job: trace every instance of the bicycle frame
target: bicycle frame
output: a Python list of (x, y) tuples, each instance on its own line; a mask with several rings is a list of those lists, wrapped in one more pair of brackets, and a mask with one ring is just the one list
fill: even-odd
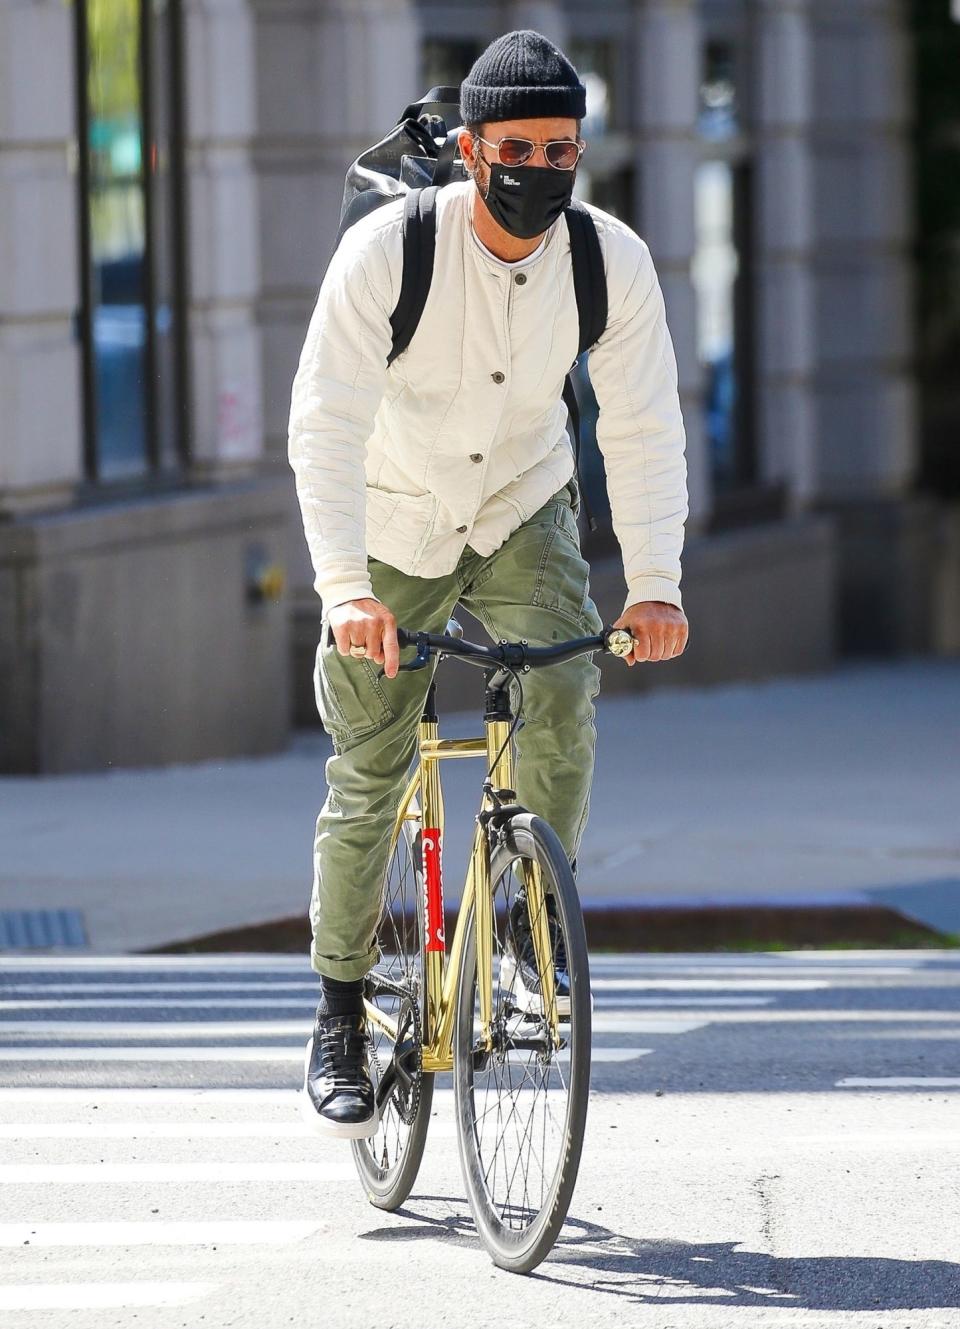
[[(444, 924), (442, 878), (442, 846), (444, 811), (439, 762), (455, 758), (480, 757), (486, 761), (494, 791), (513, 790), (514, 767), (512, 745), (507, 740), (512, 723), (505, 683), (488, 682), (484, 738), (441, 740), (433, 700), (435, 684), (431, 683), (427, 704), (418, 726), (418, 761), (399, 806), (390, 844), (394, 847), (402, 833), (405, 819), (416, 819), (409, 806), (420, 790), (423, 857), (424, 980), (426, 995), (423, 1035), (423, 1069), (426, 1073), (453, 1070), (453, 1041), (459, 979), (471, 908), (476, 912), (477, 968), (482, 1048), (492, 1051), (494, 907), (487, 826), (477, 820), (462, 898), (448, 953)], [(522, 872), (531, 920), (531, 930), (551, 1040), (558, 1042), (558, 1016), (551, 942), (545, 907), (545, 890), (538, 864), (522, 860)], [(396, 1042), (398, 1035), (396, 1024), (372, 1002), (365, 1001), (367, 1018)], [(484, 790), (480, 811), (492, 810), (494, 802)]]

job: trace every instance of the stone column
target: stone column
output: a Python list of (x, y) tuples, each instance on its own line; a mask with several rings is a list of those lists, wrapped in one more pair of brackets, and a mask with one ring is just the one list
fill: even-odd
[(807, 0), (754, 0), (752, 39), (756, 64), (754, 125), (757, 180), (757, 307), (756, 370), (760, 480), (786, 484), (790, 509), (795, 512), (808, 504), (819, 488), (814, 387), (813, 181), (809, 135), (813, 86), (811, 38)]
[(909, 134), (912, 109), (910, 42), (904, 0), (845, 0), (843, 6), (810, 0), (813, 29), (813, 156), (816, 238), (812, 277), (815, 293), (814, 341), (816, 350), (814, 498), (835, 513), (841, 550), (840, 623), (846, 648), (861, 650), (924, 650), (931, 644), (938, 525), (934, 498), (912, 493), (919, 457), (913, 337), (911, 234), (914, 226)]
[[(419, 87), (419, 28), (411, 0), (331, 0), (319, 7), (314, 0), (254, 0), (257, 112), (254, 161), (259, 183), (258, 229), (260, 258), (259, 318), (264, 352), (264, 407), (268, 455), (271, 463), (285, 469), (290, 390), (310, 314), (336, 237), (346, 169), (359, 152), (387, 132)], [(298, 555), (297, 563), (305, 575), (308, 569)]]
[(563, 4), (556, 0), (503, 0), (500, 6), (501, 23), (500, 33), (518, 29), (534, 29), (562, 48), (569, 36), (569, 25)]
[(291, 387), (310, 316), (337, 233), (345, 172), (360, 151), (384, 135), (419, 89), (419, 22), (412, 0), (260, 0), (251, 0), (255, 19), (257, 119), (254, 159), (259, 185), (258, 231), (260, 258), (259, 326), (262, 339), (266, 465), (284, 479), (287, 495), (287, 554), (293, 615), (295, 712), (300, 723), (317, 720), (311, 685), (312, 661), (318, 639), (320, 602), (313, 588), (313, 575), (292, 473), (287, 460), (287, 433)]
[(848, 0), (843, 6), (813, 0), (813, 119), (817, 241), (814, 271), (816, 296), (818, 497), (831, 500), (898, 495), (911, 483), (916, 463), (916, 414), (912, 356), (912, 295), (910, 238), (913, 225), (908, 134), (911, 114), (909, 43), (901, 0)]
[(256, 101), (254, 23), (248, 0), (183, 0), (186, 68), (186, 186), (189, 223), (188, 248), (189, 337), (193, 418), (191, 469), (198, 478), (219, 480), (255, 470), (263, 451), (263, 425), (260, 336), (256, 314), (260, 269), (257, 181), (251, 157)]
[(638, 8), (635, 30), (636, 54), (635, 126), (640, 206), (637, 229), (649, 245), (662, 288), (678, 365), (679, 386), (687, 441), (689, 505), (688, 532), (704, 524), (711, 506), (710, 473), (703, 422), (703, 387), (696, 346), (696, 302), (689, 272), (695, 245), (694, 218), (694, 175), (697, 159), (696, 122), (700, 60), (699, 24), (694, 0), (649, 0)]
[(73, 322), (79, 301), (77, 238), (77, 151), (75, 117), (74, 9), (58, 0), (37, 0), (30, 4), (4, 5), (0, 10), (0, 403), (0, 515), (67, 504), (82, 473), (82, 415), (81, 350)]

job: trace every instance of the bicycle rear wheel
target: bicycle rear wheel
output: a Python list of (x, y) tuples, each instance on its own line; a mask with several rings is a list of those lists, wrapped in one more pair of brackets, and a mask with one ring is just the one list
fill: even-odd
[[(490, 860), (494, 899), (492, 1052), (482, 1049), (477, 972), (476, 909), (470, 913), (459, 980), (455, 1044), (455, 1099), (462, 1172), (481, 1239), (496, 1265), (515, 1272), (530, 1272), (550, 1251), (566, 1217), (578, 1173), (589, 1095), (591, 1043), (591, 1010), (587, 945), (581, 908), (569, 863), (558, 836), (544, 820), (528, 812), (513, 816)], [(570, 993), (569, 1012), (561, 1017), (559, 1043), (552, 1042), (546, 1013), (526, 999), (520, 1003), (506, 977), (515, 971), (515, 957), (520, 944), (515, 934), (517, 892), (525, 865), (535, 865), (556, 906), (551, 940), (563, 942)]]
[(369, 1065), (380, 1111), (380, 1123), (375, 1136), (350, 1142), (355, 1162), (370, 1203), (381, 1209), (395, 1210), (405, 1202), (416, 1179), (422, 1157), (432, 1106), (434, 1075), (422, 1071), (422, 1037), (425, 997), (423, 966), (423, 866), (420, 811), (416, 784), (404, 809), (400, 831), (393, 843), (384, 881), (383, 908), (377, 936), (382, 958), (367, 977), (367, 1000), (398, 1028), (396, 1040), (367, 1013)]

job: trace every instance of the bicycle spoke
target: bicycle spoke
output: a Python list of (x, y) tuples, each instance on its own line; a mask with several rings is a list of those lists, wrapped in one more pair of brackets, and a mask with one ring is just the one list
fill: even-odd
[[(519, 873), (521, 860), (514, 857), (495, 886), (496, 935), (494, 945), (494, 1028), (498, 1046), (472, 1074), (473, 1132), (484, 1188), (503, 1227), (520, 1232), (538, 1218), (560, 1166), (564, 1152), (569, 1081), (557, 1059), (558, 1048), (551, 1045), (548, 1022), (543, 1012), (531, 1020), (515, 1007), (513, 993), (502, 985), (503, 962), (509, 946), (516, 956), (520, 945), (511, 925), (512, 910), (522, 878)], [(513, 1039), (542, 1042), (543, 1050), (512, 1047)], [(479, 999), (474, 992), (474, 1046), (479, 1035)], [(566, 1023), (564, 1037), (569, 1038), (572, 1029)]]

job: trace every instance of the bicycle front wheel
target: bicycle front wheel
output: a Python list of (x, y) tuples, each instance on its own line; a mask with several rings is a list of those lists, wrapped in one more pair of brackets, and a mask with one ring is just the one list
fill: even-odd
[[(532, 813), (518, 813), (507, 823), (503, 839), (491, 855), (491, 882), (494, 899), (492, 1049), (483, 1047), (477, 975), (476, 908), (468, 920), (459, 981), (455, 1044), (455, 1096), (461, 1165), (478, 1232), (495, 1265), (516, 1272), (530, 1272), (551, 1250), (566, 1217), (578, 1173), (589, 1095), (591, 1046), (591, 1008), (587, 946), (582, 913), (571, 868), (558, 836), (544, 820)], [(569, 985), (569, 1000), (559, 1001), (558, 1040), (552, 1037), (548, 1015), (531, 984), (518, 993), (518, 968), (534, 921), (524, 887), (526, 874), (537, 869), (545, 892), (554, 897), (548, 931), (554, 956)]]

